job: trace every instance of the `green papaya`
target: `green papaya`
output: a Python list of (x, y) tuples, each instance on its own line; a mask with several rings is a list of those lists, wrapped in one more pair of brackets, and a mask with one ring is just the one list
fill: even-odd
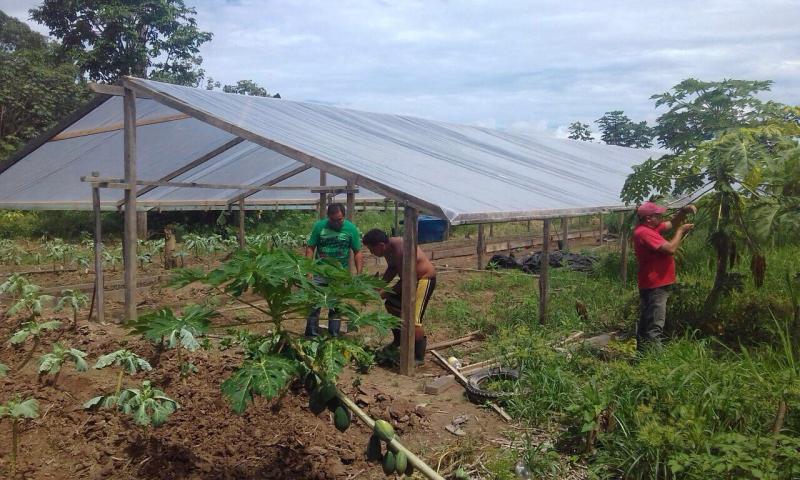
[(321, 401), (325, 404), (335, 398), (337, 393), (336, 388), (334, 384), (329, 382), (325, 382), (318, 386), (317, 391)]
[(401, 475), (405, 473), (408, 465), (407, 458), (406, 454), (402, 451), (398, 451), (395, 456), (395, 468), (397, 473)]
[(337, 408), (341, 407), (343, 405), (342, 404), (338, 397), (333, 397), (326, 403), (327, 407), (331, 412), (335, 412)]
[(345, 408), (340, 406), (335, 409), (334, 415), (334, 424), (337, 430), (341, 432), (345, 432), (349, 428), (351, 421), (349, 413)]
[(381, 443), (380, 438), (374, 434), (370, 436), (366, 452), (367, 460), (372, 461), (378, 460), (382, 459)]
[(325, 402), (321, 402), (319, 395), (312, 393), (309, 397), (309, 410), (315, 415), (319, 414), (325, 410), (326, 406)]
[(394, 454), (390, 451), (388, 451), (383, 458), (383, 470), (386, 475), (390, 475), (395, 472), (396, 463)]
[(413, 475), (414, 471), (414, 467), (412, 463), (411, 462), (407, 462), (407, 466), (405, 472), (405, 476), (410, 477)]
[(388, 443), (393, 439), (395, 434), (393, 428), (391, 424), (384, 420), (377, 420), (374, 425), (374, 433), (382, 440)]

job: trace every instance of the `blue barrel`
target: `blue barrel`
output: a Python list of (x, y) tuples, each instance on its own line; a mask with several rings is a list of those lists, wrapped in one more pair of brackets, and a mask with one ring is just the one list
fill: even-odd
[(437, 217), (426, 215), (419, 215), (418, 220), (418, 244), (443, 241), (447, 226), (446, 220)]

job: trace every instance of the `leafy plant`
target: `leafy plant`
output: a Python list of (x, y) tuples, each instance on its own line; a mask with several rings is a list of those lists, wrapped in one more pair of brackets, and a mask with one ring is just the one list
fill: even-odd
[(53, 267), (53, 271), (56, 271), (56, 263), (61, 262), (63, 267), (74, 253), (75, 249), (72, 245), (65, 243), (61, 238), (57, 238), (44, 243), (44, 248), (46, 252), (46, 257), (50, 259)]
[(139, 334), (153, 342), (162, 343), (166, 340), (167, 348), (176, 349), (179, 367), (182, 377), (191, 372), (194, 368), (184, 366), (183, 349), (194, 353), (200, 346), (197, 337), (203, 336), (208, 330), (211, 318), (218, 315), (216, 312), (204, 306), (196, 305), (190, 305), (183, 309), (183, 316), (176, 316), (172, 310), (167, 308), (141, 315), (131, 326), (133, 332)]
[[(265, 336), (248, 339), (243, 365), (222, 385), (223, 392), (229, 399), (235, 411), (241, 413), (257, 394), (271, 399), (284, 390), (293, 378), (303, 377), (314, 392), (324, 387), (328, 392), (346, 364), (355, 359), (367, 362), (368, 353), (358, 344), (350, 340), (325, 336), (303, 339), (290, 335), (283, 327), (284, 319), (293, 314), (304, 314), (314, 307), (330, 308), (334, 306), (344, 319), (348, 320), (348, 331), (354, 331), (364, 326), (373, 326), (383, 335), (400, 322), (397, 318), (380, 312), (363, 312), (359, 309), (370, 301), (379, 299), (376, 290), (384, 286), (380, 280), (365, 276), (351, 276), (348, 271), (324, 261), (315, 261), (292, 252), (260, 245), (235, 252), (230, 260), (221, 267), (206, 274), (197, 270), (181, 270), (173, 278), (173, 285), (182, 286), (198, 281), (209, 285), (238, 300), (246, 292), (256, 293), (266, 301), (266, 307), (255, 307), (267, 316), (274, 329)], [(313, 274), (329, 279), (328, 286), (315, 285), (310, 279)]]
[(76, 372), (83, 372), (87, 370), (88, 366), (85, 360), (86, 353), (80, 350), (64, 346), (59, 343), (54, 343), (52, 352), (45, 354), (40, 358), (38, 372), (40, 376), (46, 374), (54, 375), (52, 383), (56, 385), (64, 363), (70, 360), (74, 365)]
[(56, 306), (55, 311), (60, 311), (68, 307), (69, 307), (72, 312), (73, 321), (72, 324), (73, 328), (77, 327), (78, 310), (88, 305), (88, 296), (79, 290), (67, 289), (66, 290), (62, 290), (61, 295)]
[(21, 294), (13, 305), (9, 309), (7, 313), (10, 317), (24, 311), (29, 321), (41, 315), (44, 308), (44, 302), (52, 300), (54, 297), (50, 295), (41, 294), (41, 287), (34, 284), (23, 285)]
[(94, 397), (84, 404), (83, 408), (87, 409), (116, 407), (125, 414), (132, 415), (135, 424), (145, 427), (149, 426), (158, 427), (165, 423), (168, 417), (177, 410), (180, 406), (177, 402), (170, 398), (162, 391), (153, 387), (150, 381), (144, 380), (140, 388), (127, 388), (120, 391), (118, 395), (110, 395)]
[(11, 298), (16, 299), (20, 298), (25, 292), (25, 287), (31, 284), (26, 278), (18, 273), (12, 273), (0, 286), (0, 294), (5, 294), (11, 296)]
[(0, 406), (0, 419), (7, 417), (11, 419), (12, 425), (12, 446), (10, 462), (11, 470), (10, 478), (16, 478), (16, 471), (18, 454), (19, 432), (19, 420), (36, 418), (38, 417), (39, 407), (38, 403), (35, 399), (31, 398), (23, 400), (18, 396), (15, 400), (11, 400)]
[(121, 250), (117, 248), (118, 249), (105, 249), (105, 247), (102, 251), (102, 258), (104, 263), (111, 266), (112, 271), (116, 271), (116, 266), (120, 263), (122, 259)]
[(113, 397), (118, 399), (122, 385), (123, 374), (126, 373), (133, 375), (140, 371), (148, 371), (152, 370), (151, 364), (132, 351), (125, 349), (121, 349), (99, 357), (93, 368), (100, 369), (110, 366), (116, 366), (121, 368), (118, 376), (116, 388)]
[(17, 368), (18, 370), (24, 367), (29, 362), (41, 341), (41, 335), (46, 331), (60, 328), (62, 324), (58, 321), (50, 321), (42, 322), (30, 321), (23, 324), (22, 328), (14, 333), (9, 339), (9, 343), (13, 345), (19, 345), (25, 342), (29, 337), (33, 338), (33, 345), (20, 364)]
[(7, 264), (19, 265), (22, 263), (25, 253), (25, 251), (11, 239), (0, 239), (0, 263)]

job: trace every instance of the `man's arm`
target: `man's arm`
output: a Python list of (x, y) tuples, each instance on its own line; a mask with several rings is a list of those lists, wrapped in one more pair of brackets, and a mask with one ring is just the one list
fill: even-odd
[(305, 251), (305, 257), (310, 258), (314, 258), (315, 248), (316, 247), (310, 246), (306, 246)]
[(357, 275), (362, 273), (363, 269), (363, 266), (364, 262), (362, 252), (361, 250), (358, 250), (354, 252), (354, 261), (356, 272)]
[(664, 222), (666, 226), (666, 230), (669, 230), (673, 228), (678, 228), (685, 223), (686, 218), (689, 214), (693, 214), (697, 212), (697, 208), (693, 204), (689, 204), (679, 209), (671, 219), (671, 220)]
[(394, 265), (388, 265), (387, 268), (382, 277), (383, 281), (387, 283), (394, 279), (397, 274), (397, 270)]
[(660, 251), (666, 253), (670, 255), (674, 255), (677, 251), (684, 236), (686, 232), (690, 231), (694, 226), (693, 224), (683, 224), (678, 227), (674, 236), (671, 240), (665, 242), (657, 249)]

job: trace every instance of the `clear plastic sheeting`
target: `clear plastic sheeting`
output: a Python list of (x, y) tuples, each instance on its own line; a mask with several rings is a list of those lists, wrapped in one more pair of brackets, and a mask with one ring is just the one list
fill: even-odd
[[(445, 123), (405, 116), (363, 112), (317, 104), (222, 93), (126, 77), (125, 84), (137, 91), (137, 178), (202, 183), (263, 185), (307, 165), (314, 167), (279, 182), (279, 186), (319, 184), (319, 168), (328, 172), (327, 185), (345, 185), (348, 178), (358, 185), (357, 201), (377, 202), (388, 196), (448, 219), (452, 224), (508, 221), (578, 215), (625, 208), (619, 194), (632, 166), (659, 154), (655, 152)], [(91, 187), (79, 178), (97, 171), (101, 177), (123, 177), (123, 109), (121, 97), (111, 97), (0, 173), (0, 208), (55, 209), (91, 209)], [(246, 191), (202, 188), (160, 187), (150, 188), (139, 196), (139, 208), (225, 208)], [(246, 197), (247, 206), (314, 205), (320, 194), (305, 190), (263, 190)], [(177, 171), (238, 137), (246, 140), (176, 176)], [(118, 208), (123, 191), (103, 188), (101, 195), (103, 209)]]

